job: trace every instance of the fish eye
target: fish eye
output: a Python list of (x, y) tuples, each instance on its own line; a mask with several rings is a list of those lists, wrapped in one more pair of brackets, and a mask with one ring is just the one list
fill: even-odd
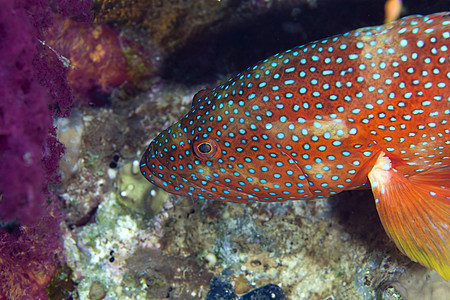
[(204, 142), (197, 146), (198, 151), (203, 154), (210, 154), (210, 153), (212, 150), (212, 145), (208, 142)]
[(198, 157), (211, 160), (216, 158), (218, 153), (219, 153), (218, 148), (218, 147), (215, 141), (211, 140), (204, 140), (194, 144), (194, 152)]

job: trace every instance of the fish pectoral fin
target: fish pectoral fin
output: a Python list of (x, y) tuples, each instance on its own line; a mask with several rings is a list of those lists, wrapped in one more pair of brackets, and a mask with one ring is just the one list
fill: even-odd
[(411, 176), (407, 179), (414, 184), (419, 184), (426, 187), (429, 190), (447, 197), (443, 200), (450, 206), (450, 165), (448, 166), (439, 167), (427, 170), (416, 175)]
[[(424, 180), (420, 180), (420, 174), (415, 175), (416, 179), (410, 180), (392, 168), (391, 161), (384, 152), (381, 152), (372, 170), (368, 175), (375, 199), (377, 210), (384, 228), (388, 234), (394, 241), (399, 249), (411, 259), (429, 268), (435, 269), (447, 281), (450, 277), (450, 236), (449, 232), (450, 224), (450, 209), (449, 200), (450, 194), (449, 189), (438, 185), (433, 188), (430, 176), (433, 172), (425, 174)], [(441, 168), (442, 173), (447, 171), (446, 175), (434, 170), (434, 175), (439, 177), (438, 183), (445, 176), (449, 177), (448, 168)]]

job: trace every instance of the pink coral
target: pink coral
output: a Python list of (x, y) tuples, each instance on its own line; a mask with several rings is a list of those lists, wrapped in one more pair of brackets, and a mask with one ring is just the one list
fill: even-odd
[[(68, 115), (72, 102), (72, 95), (66, 80), (66, 70), (54, 53), (45, 53), (46, 48), (41, 43), (43, 33), (51, 21), (51, 12), (46, 0), (4, 0), (0, 12), (0, 115), (0, 299), (46, 299), (45, 288), (50, 281), (60, 261), (59, 256), (62, 248), (59, 225), (62, 219), (60, 215), (56, 197), (50, 195), (48, 189), (49, 183), (57, 181), (57, 167), (63, 148), (56, 138), (52, 117)], [(8, 230), (4, 222), (9, 222), (13, 229)], [(60, 7), (55, 0), (56, 8)], [(79, 2), (85, 4), (87, 0)]]
[(29, 227), (25, 226), (15, 229), (10, 233), (0, 227), (0, 299), (47, 299), (45, 289), (55, 273), (57, 267), (60, 262), (61, 240), (59, 230), (54, 230), (59, 227), (61, 217), (57, 211), (57, 207), (54, 204), (45, 210), (45, 214), (36, 226)]
[[(41, 43), (45, 30), (52, 20), (52, 14), (47, 1), (35, 1), (7, 0), (2, 2), (0, 13), (0, 90), (2, 97), (0, 104), (0, 182), (0, 221), (10, 221), (16, 219), (20, 224), (29, 225), (34, 224), (42, 214), (42, 209), (48, 196), (48, 183), (57, 181), (56, 172), (59, 160), (63, 152), (63, 147), (56, 139), (52, 116), (68, 116), (73, 99), (71, 91), (66, 79), (67, 71), (58, 57)], [(80, 1), (78, 6), (65, 10), (61, 3), (73, 3), (65, 0), (53, 2), (56, 10), (66, 13), (83, 11), (89, 1)]]
[(37, 82), (33, 61), (37, 55), (38, 33), (33, 24), (31, 17), (23, 7), (16, 5), (15, 1), (3, 1), (0, 13), (0, 52), (2, 56), (0, 62), (0, 92), (2, 96), (0, 103), (0, 149), (1, 153), (0, 178), (0, 190), (3, 196), (0, 202), (0, 217), (4, 222), (16, 218), (23, 224), (34, 224), (41, 214), (41, 205), (45, 201), (46, 171), (42, 161), (48, 133), (52, 128), (52, 120), (48, 107), (50, 99), (45, 88)]

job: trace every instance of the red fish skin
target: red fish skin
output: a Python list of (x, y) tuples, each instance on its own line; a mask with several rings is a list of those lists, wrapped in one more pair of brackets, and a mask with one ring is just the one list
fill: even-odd
[[(351, 32), (321, 40), (277, 54), (247, 69), (216, 88), (202, 90), (194, 97), (191, 111), (177, 123), (159, 134), (149, 146), (141, 161), (141, 172), (151, 182), (172, 193), (201, 199), (239, 202), (262, 201), (277, 201), (324, 198), (344, 190), (365, 187), (373, 189), (381, 221), (387, 232), (401, 250), (412, 259), (438, 271), (445, 278), (450, 278), (449, 236), (450, 220), (450, 128), (449, 124), (450, 104), (450, 13), (441, 13), (428, 16), (411, 16), (383, 26), (362, 28)], [(418, 199), (406, 198), (416, 194)]]
[[(183, 137), (167, 137), (169, 141), (158, 146), (160, 137), (156, 138), (149, 151), (144, 154), (142, 170), (150, 175), (151, 150), (163, 153), (164, 147), (174, 145), (178, 148), (172, 154), (182, 154), (187, 150), (192, 152), (192, 142), (200, 133), (196, 128), (219, 128), (228, 125), (221, 137), (213, 129), (207, 139), (215, 139), (221, 149), (236, 155), (233, 161), (226, 155), (221, 155), (222, 163), (212, 160), (211, 166), (202, 166), (203, 173), (187, 168), (171, 171), (170, 167), (179, 163), (196, 165), (196, 155), (184, 155), (182, 160), (173, 162), (164, 157), (156, 161), (165, 167), (162, 174), (177, 173), (179, 178), (191, 178), (189, 184), (208, 191), (213, 196), (189, 194), (184, 189), (176, 190), (169, 184), (163, 188), (177, 194), (241, 202), (251, 200), (272, 201), (321, 198), (365, 183), (373, 160), (382, 149), (390, 156), (396, 169), (407, 177), (441, 164), (448, 164), (448, 108), (448, 79), (449, 67), (448, 52), (444, 50), (448, 39), (441, 38), (448, 27), (435, 28), (436, 22), (449, 16), (436, 15), (434, 24), (420, 18), (413, 27), (409, 23), (414, 17), (376, 28), (364, 28), (339, 37), (322, 40), (273, 57), (238, 75), (215, 89), (202, 91), (193, 100), (195, 111), (171, 127), (172, 133)], [(230, 172), (239, 164), (252, 167), (258, 172), (251, 174), (247, 168), (238, 168), (239, 177), (256, 179), (235, 190), (236, 180), (230, 175), (231, 183), (221, 180), (226, 174), (214, 182), (207, 179), (212, 170), (222, 165)], [(265, 186), (272, 191), (277, 183), (293, 193), (275, 197), (266, 190), (254, 192), (254, 187)], [(270, 172), (261, 172), (261, 167), (275, 167), (278, 160), (283, 163), (281, 178), (274, 178)], [(244, 198), (237, 199), (220, 191), (222, 185)], [(243, 109), (238, 105), (239, 99), (244, 99), (246, 108), (256, 104), (260, 106), (259, 110)], [(304, 188), (289, 188), (284, 184), (289, 181), (303, 183)], [(233, 84), (242, 87), (239, 97), (231, 96)], [(235, 150), (246, 138), (245, 152), (240, 153)], [(264, 160), (253, 159), (251, 163), (244, 159), (264, 155)], [(284, 172), (291, 167), (297, 178)], [(206, 114), (216, 117), (209, 123)], [(264, 96), (271, 98), (268, 102), (261, 101)], [(308, 180), (302, 179), (301, 174), (308, 174)], [(249, 128), (252, 120), (257, 129)], [(195, 129), (184, 133), (182, 128)], [(202, 179), (208, 181), (207, 185), (200, 184)], [(232, 114), (235, 107), (239, 110), (238, 114)], [(429, 35), (424, 32), (429, 29), (434, 29)], [(265, 70), (270, 70), (269, 76), (264, 76)], [(239, 129), (244, 129), (247, 134), (240, 134)], [(211, 110), (221, 104), (224, 108)], [(203, 118), (195, 119), (197, 115), (204, 114)], [(260, 138), (263, 132), (269, 139)], [(258, 147), (257, 151), (248, 151), (253, 147)], [(330, 171), (319, 171), (328, 166)], [(442, 89), (438, 83), (447, 83)], [(416, 28), (420, 29), (418, 33), (411, 33)], [(373, 47), (369, 41), (377, 41)], [(272, 129), (264, 128), (269, 123)], [(287, 72), (293, 66), (296, 70)], [(224, 134), (232, 132), (233, 137)], [(281, 74), (277, 79), (273, 74)], [(208, 97), (215, 101), (205, 101)], [(249, 100), (252, 94), (258, 95)], [(281, 132), (283, 139), (277, 137)], [(228, 105), (231, 98), (233, 105)], [(194, 172), (196, 180), (192, 180)]]

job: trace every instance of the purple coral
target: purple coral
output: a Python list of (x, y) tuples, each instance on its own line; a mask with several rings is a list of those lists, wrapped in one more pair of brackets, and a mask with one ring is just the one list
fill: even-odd
[(0, 189), (2, 196), (0, 203), (0, 218), (4, 221), (9, 221), (16, 218), (23, 224), (34, 224), (41, 215), (41, 206), (44, 202), (45, 197), (46, 175), (42, 160), (42, 153), (49, 130), (52, 126), (52, 120), (48, 110), (49, 97), (44, 87), (40, 85), (36, 79), (36, 72), (33, 67), (33, 61), (37, 54), (37, 32), (27, 11), (21, 6), (16, 5), (15, 1), (5, 1), (0, 12), (0, 52), (2, 56), (0, 62), (0, 92), (2, 96), (0, 104), (0, 149), (1, 153), (0, 176)]
[(5, 229), (0, 228), (0, 299), (48, 299), (45, 290), (54, 275), (57, 267), (63, 258), (60, 255), (62, 247), (62, 242), (58, 228), (61, 218), (57, 205), (53, 203), (46, 211), (37, 225), (32, 227), (22, 226), (11, 233), (6, 232)]
[[(58, 255), (61, 251), (61, 234), (59, 224), (63, 218), (59, 212), (55, 196), (51, 196), (48, 189), (49, 183), (57, 181), (57, 172), (58, 162), (63, 152), (63, 145), (57, 141), (53, 121), (53, 116), (67, 116), (72, 102), (72, 95), (66, 80), (66, 70), (55, 54), (43, 45), (42, 36), (51, 20), (51, 12), (46, 0), (3, 0), (0, 12), (0, 283), (0, 299), (46, 299), (45, 288), (53, 275), (60, 260)], [(6, 230), (5, 222), (16, 220), (17, 225), (11, 233)], [(87, 0), (79, 2), (85, 4)]]
[[(56, 55), (47, 47), (42, 45), (42, 36), (51, 21), (51, 14), (47, 1), (21, 1), (7, 0), (2, 2), (0, 13), (0, 92), (1, 96), (0, 107), (0, 194), (0, 221), (10, 221), (16, 219), (20, 224), (29, 225), (36, 223), (47, 205), (48, 193), (48, 184), (57, 180), (56, 172), (59, 160), (63, 152), (63, 146), (56, 140), (52, 116), (67, 116), (73, 99), (69, 86), (66, 80), (67, 70)], [(78, 7), (74, 1), (63, 0), (56, 3), (54, 9), (66, 15), (73, 12), (84, 15), (90, 5), (88, 0), (80, 1)], [(70, 9), (65, 8), (64, 3), (71, 4)]]

